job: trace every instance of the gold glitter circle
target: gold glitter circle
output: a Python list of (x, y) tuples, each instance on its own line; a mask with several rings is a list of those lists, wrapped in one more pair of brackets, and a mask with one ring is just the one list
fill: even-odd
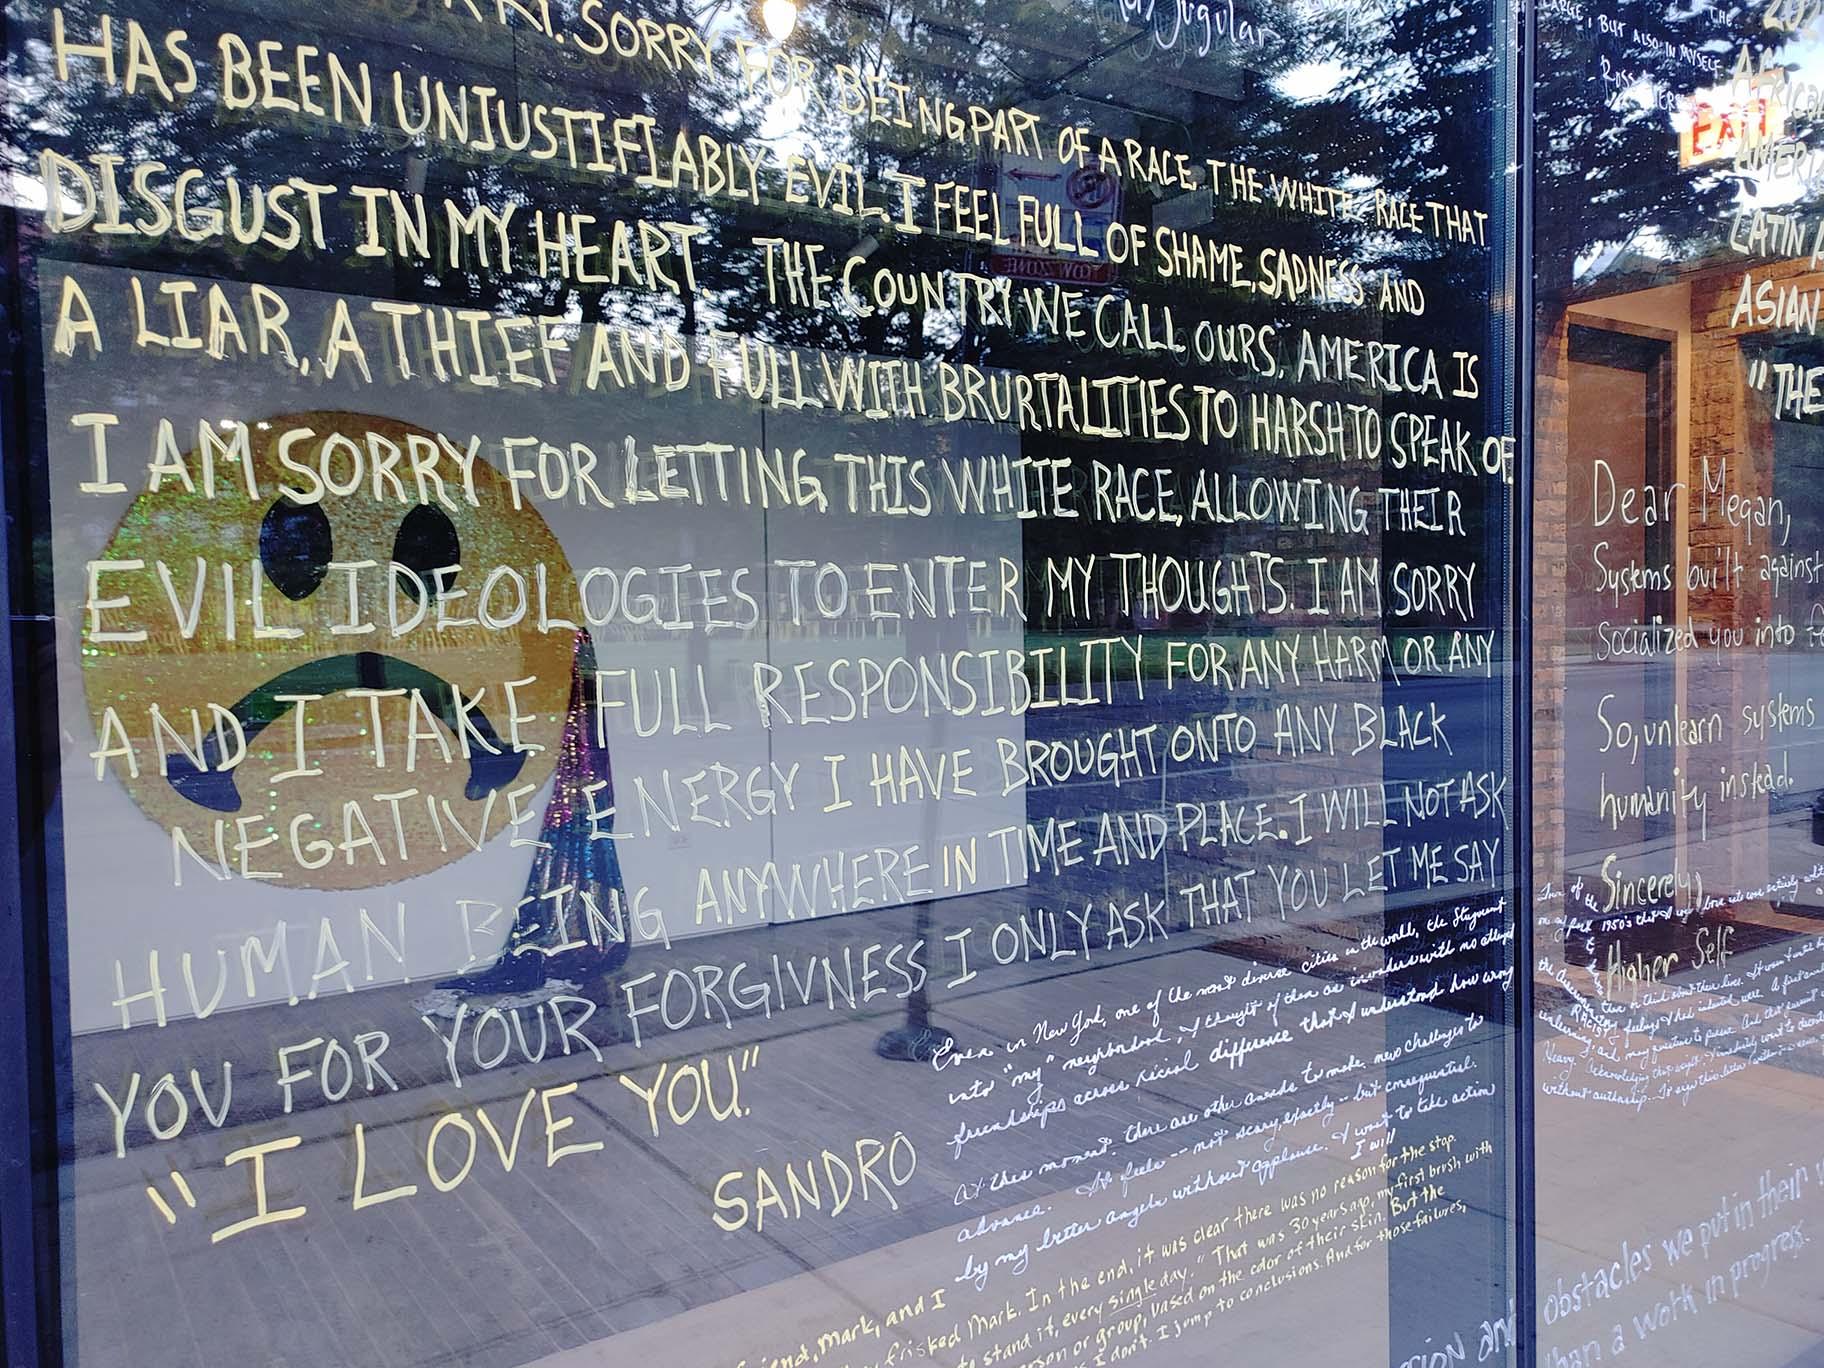
[[(250, 497), (241, 461), (216, 458), (214, 498), (204, 495), (200, 450), (184, 453), (194, 492), (174, 473), (140, 494), (122, 517), (100, 559), (144, 562), (141, 568), (108, 571), (96, 597), (131, 600), (100, 615), (102, 631), (147, 628), (143, 642), (95, 641), (91, 614), (84, 612), (82, 667), (90, 716), (100, 737), (110, 707), (135, 754), (105, 762), (147, 816), (186, 840), (203, 860), (236, 874), (277, 872), (276, 886), (348, 889), (378, 886), (425, 873), (471, 853), (509, 824), (508, 791), (516, 792), (522, 837), (539, 835), (533, 796), (553, 772), (570, 690), (575, 631), (551, 620), (582, 621), (575, 578), (555, 535), (530, 503), (514, 509), (508, 482), (478, 454), (472, 465), (472, 505), (455, 462), (433, 432), (391, 419), (339, 411), (307, 411), (246, 425), (256, 497)], [(320, 701), (291, 706), (247, 744), (245, 758), (232, 771), (239, 809), (213, 809), (179, 792), (164, 770), (188, 763), (168, 732), (157, 731), (153, 708), (192, 749), (198, 724), (207, 745), (212, 729), (211, 702), (229, 710), (289, 670), (342, 656), (344, 678), (348, 658), (363, 651), (403, 662), (379, 680), (387, 689), (428, 672), (478, 706), (507, 749), (512, 712), (521, 746), (535, 746), (513, 778), (483, 798), (467, 796), (472, 771), (455, 734), (437, 717), (450, 695), (425, 686), (412, 770), (407, 768), (411, 696), (374, 699), (327, 686)], [(280, 463), (280, 438), (301, 428), (315, 435), (292, 445), (293, 457), (315, 467), (321, 442), (340, 434), (366, 452), (370, 433), (408, 455), (377, 481), (369, 464), (360, 487), (317, 503), (329, 523), (333, 562), (376, 562), (358, 573), (351, 612), (350, 572), (331, 569), (313, 591), (293, 601), (268, 579), (258, 591), (263, 627), (300, 635), (256, 638), (252, 604), (262, 522), (285, 486), (303, 490), (308, 482)], [(409, 454), (413, 437), (435, 443), (448, 504), (427, 484), (428, 502), (444, 510), (458, 535), (460, 569), (447, 586), (468, 594), (447, 604), (445, 618), (476, 617), (480, 590), (500, 566), (518, 574), (526, 587), (527, 612), (513, 627), (440, 626), (435, 602), (415, 629), (395, 636), (389, 614), (388, 567), (402, 520), (422, 504)], [(510, 616), (518, 595), (510, 573), (502, 573), (490, 601), (497, 621)], [(305, 766), (322, 773), (283, 777), (297, 766), (295, 711), (304, 707)], [(329, 473), (346, 484), (355, 466), (340, 444)], [(407, 622), (420, 605), (409, 588), (392, 595)], [(336, 633), (332, 626), (373, 622), (371, 633)], [(527, 678), (509, 707), (504, 685)], [(232, 619), (223, 565), (232, 566)], [(542, 565), (545, 609), (540, 620), (538, 577)], [(120, 744), (120, 731), (109, 724), (105, 744)]]

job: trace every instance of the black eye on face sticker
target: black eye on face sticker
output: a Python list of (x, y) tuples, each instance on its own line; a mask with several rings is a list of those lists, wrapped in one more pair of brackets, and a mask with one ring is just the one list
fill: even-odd
[[(442, 508), (427, 504), (413, 508), (404, 518), (396, 535), (393, 560), (414, 572), (435, 591), (438, 582), (432, 577), (438, 569), (457, 565), (460, 558), (460, 542), (454, 525)], [(408, 593), (416, 600), (419, 592), (416, 582), (404, 576), (398, 576)], [(443, 584), (453, 583), (456, 576), (453, 570), (442, 579)]]
[(267, 579), (286, 597), (295, 601), (308, 597), (324, 580), (332, 554), (332, 531), (328, 518), (319, 505), (300, 505), (283, 496), (270, 507), (262, 521), (259, 536), (259, 550), (262, 569)]

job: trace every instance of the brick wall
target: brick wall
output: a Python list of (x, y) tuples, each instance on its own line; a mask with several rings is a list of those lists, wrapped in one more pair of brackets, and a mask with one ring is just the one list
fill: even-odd
[(1534, 417), (1533, 554), (1532, 601), (1528, 608), (1533, 634), (1533, 869), (1536, 887), (1560, 880), (1564, 855), (1563, 777), (1566, 617), (1565, 570), (1568, 546), (1568, 481), (1569, 319), (1564, 309), (1542, 310), (1535, 323), (1539, 346)]

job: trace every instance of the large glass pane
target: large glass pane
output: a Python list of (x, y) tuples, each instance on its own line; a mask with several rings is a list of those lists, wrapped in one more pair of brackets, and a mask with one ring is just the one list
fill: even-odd
[(85, 1368), (116, 1364), (1199, 1364), (1255, 1354), (1283, 1364), (1507, 1362), (1513, 1346), (1514, 782), (1513, 49), (1500, 6), (1334, 3), (526, 3), (128, 4), (13, 11), (10, 126), (28, 417), (11, 469), (17, 611), (40, 624), (21, 707), (44, 796), (25, 816), (43, 864), (59, 1199), (48, 1221), (62, 1350)]
[(1814, 1361), (1823, 1332), (1812, 1235), (1820, 1181), (1818, 980), (1824, 951), (1818, 703), (1821, 537), (1815, 481), (1816, 190), (1811, 173), (1818, 54), (1809, 16), (1793, 6), (1563, 5), (1541, 11), (1538, 68), (1536, 562), (1532, 615), (1536, 660), (1537, 1159), (1540, 1362), (1777, 1365)]

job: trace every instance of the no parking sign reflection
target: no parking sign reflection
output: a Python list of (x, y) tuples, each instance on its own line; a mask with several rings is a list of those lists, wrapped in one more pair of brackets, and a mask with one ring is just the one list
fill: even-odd
[(1001, 219), (1011, 237), (1021, 220), (1020, 202), (1023, 197), (1038, 204), (1036, 219), (1054, 213), (1070, 226), (1069, 239), (1083, 250), (1074, 253), (1049, 250), (1039, 245), (1021, 245), (1013, 249), (996, 249), (989, 258), (989, 271), (1024, 279), (1064, 281), (1073, 284), (1110, 284), (1116, 277), (1115, 265), (1105, 258), (1108, 229), (1118, 219), (1121, 206), (1120, 178), (1098, 166), (1065, 167), (1044, 158), (1008, 153), (999, 158), (995, 179)]

